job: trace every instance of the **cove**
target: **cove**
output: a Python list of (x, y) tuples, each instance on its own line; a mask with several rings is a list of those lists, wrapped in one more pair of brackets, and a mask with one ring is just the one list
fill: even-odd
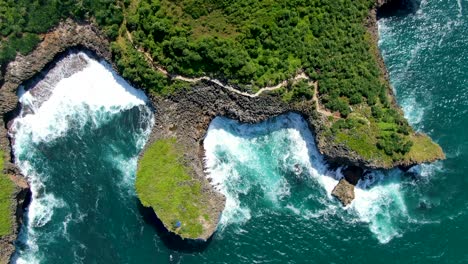
[(415, 212), (419, 208), (410, 206), (419, 195), (413, 195), (415, 179), (422, 179), (435, 167), (425, 166), (406, 174), (398, 170), (370, 172), (356, 190), (356, 200), (345, 209), (329, 194), (340, 176), (340, 171), (330, 171), (315, 147), (313, 136), (302, 117), (296, 114), (282, 115), (254, 125), (244, 124), (222, 117), (214, 118), (204, 140), (206, 171), (213, 185), (228, 198), (218, 230), (208, 247), (193, 251), (172, 247), (161, 232), (154, 228), (153, 218), (143, 214), (134, 190), (134, 180), (137, 158), (151, 132), (153, 114), (143, 93), (133, 88), (113, 72), (108, 64), (96, 60), (83, 53), (72, 53), (61, 60), (33, 87), (21, 90), (22, 111), (13, 124), (10, 133), (13, 138), (16, 162), (31, 184), (33, 195), (17, 245), (14, 263), (145, 263), (155, 261), (165, 263), (250, 263), (255, 260), (307, 262), (312, 258), (318, 262), (328, 261), (331, 253), (337, 261), (346, 261), (346, 251), (355, 250), (352, 241), (358, 239), (376, 251), (386, 252), (395, 245), (394, 240), (407, 235), (409, 223), (427, 224)]
[[(332, 190), (342, 176), (340, 167), (337, 171), (330, 170), (315, 146), (314, 139), (305, 121), (300, 115), (292, 113), (270, 119), (262, 123), (252, 125), (239, 123), (229, 119), (218, 117), (211, 124), (204, 142), (207, 157), (206, 161), (207, 171), (213, 185), (227, 197), (226, 206), (221, 219), (220, 229), (236, 230), (238, 235), (243, 236), (247, 226), (262, 238), (270, 235), (293, 239), (300, 233), (309, 234), (303, 242), (310, 244), (323, 232), (333, 237), (333, 233), (345, 240), (351, 240), (356, 233), (367, 233), (370, 240), (372, 236), (377, 240), (373, 243), (388, 243), (395, 237), (401, 236), (404, 228), (402, 224), (410, 218), (404, 198), (406, 191), (403, 186), (411, 183), (410, 177), (421, 177), (417, 169), (427, 171), (427, 166), (419, 167), (407, 173), (397, 169), (386, 171), (368, 171), (357, 187), (355, 201), (349, 206), (343, 209), (331, 195)], [(296, 242), (291, 245), (291, 250), (302, 242)], [(348, 235), (341, 229), (352, 230)]]
[[(80, 52), (67, 54), (40, 80), (31, 87), (22, 87), (19, 94), (22, 110), (10, 129), (11, 136), (14, 140), (13, 148), (17, 164), (31, 185), (32, 199), (25, 216), (25, 224), (21, 230), (14, 262), (19, 263), (87, 263), (99, 260), (103, 263), (127, 262), (131, 258), (136, 242), (148, 233), (129, 232), (132, 228), (140, 230), (143, 222), (138, 211), (133, 185), (137, 158), (152, 128), (153, 114), (143, 93), (132, 87), (116, 74), (106, 62), (91, 58), (89, 54)], [(134, 246), (129, 246), (134, 240)]]

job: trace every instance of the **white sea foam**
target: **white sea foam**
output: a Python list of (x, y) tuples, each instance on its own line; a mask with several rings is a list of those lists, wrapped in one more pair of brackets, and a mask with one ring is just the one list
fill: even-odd
[[(282, 167), (292, 168), (299, 163), (311, 180), (316, 181), (323, 189), (327, 196), (316, 198), (323, 206), (314, 211), (301, 204), (288, 203), (282, 206), (290, 212), (308, 219), (319, 218), (328, 215), (341, 214), (344, 221), (352, 223), (357, 221), (368, 223), (370, 230), (381, 243), (387, 243), (393, 238), (401, 235), (398, 225), (394, 221), (394, 215), (408, 215), (399, 179), (400, 171), (384, 172), (377, 171), (370, 174), (366, 181), (361, 181), (356, 189), (356, 199), (344, 210), (330, 194), (342, 176), (340, 168), (337, 172), (328, 171), (325, 163), (315, 147), (313, 136), (301, 116), (294, 114), (287, 114), (271, 122), (254, 125), (247, 125), (223, 118), (215, 118), (209, 128), (204, 143), (206, 157), (205, 161), (208, 175), (213, 185), (227, 197), (226, 206), (221, 219), (220, 230), (224, 229), (228, 224), (242, 224), (249, 220), (253, 213), (247, 204), (241, 203), (240, 196), (248, 194), (254, 188), (261, 188), (264, 193), (264, 200), (270, 201), (273, 207), (279, 210), (277, 202), (289, 197), (291, 193), (283, 174)], [(248, 167), (250, 171), (255, 171), (256, 178), (252, 178), (243, 171), (243, 167)], [(271, 156), (267, 156), (264, 151), (264, 145), (272, 144)], [(345, 216), (344, 211), (351, 213)]]
[(415, 96), (411, 96), (406, 99), (403, 100), (401, 104), (404, 110), (405, 110), (404, 113), (406, 118), (411, 124), (415, 125), (419, 124), (422, 120), (424, 115), (424, 108), (420, 107), (420, 106), (416, 101)]
[[(39, 110), (35, 107), (38, 99), (32, 96), (30, 91), (25, 92), (23, 87), (19, 99), (21, 104), (25, 107), (31, 107), (33, 112), (16, 119), (14, 123), (13, 134), (20, 129), (17, 127), (22, 127), (22, 131), (27, 132), (14, 135), (16, 140), (24, 141), (23, 136), (27, 138), (32, 137), (33, 142), (50, 141), (62, 136), (71, 128), (77, 128), (71, 126), (71, 120), (73, 115), (73, 126), (81, 126), (88, 120), (90, 112), (105, 112), (116, 113), (123, 110), (129, 109), (137, 105), (145, 104), (147, 100), (143, 92), (132, 87), (120, 77), (113, 72), (111, 66), (104, 62), (99, 62), (90, 58), (84, 53), (68, 55), (74, 57), (80, 57), (86, 60), (88, 65), (82, 70), (67, 78), (61, 79), (53, 89), (52, 94), (48, 100), (42, 103)], [(94, 124), (102, 123), (101, 116), (92, 116)], [(57, 65), (59, 66), (66, 67), (66, 65)]]
[(463, 11), (462, 0), (457, 0), (458, 9), (459, 13), (458, 11), (458, 17), (462, 17), (463, 13)]
[[(214, 187), (226, 196), (226, 206), (221, 219), (221, 229), (231, 223), (241, 223), (249, 220), (252, 212), (248, 206), (240, 203), (239, 196), (247, 194), (253, 186), (249, 181), (255, 181), (255, 187), (260, 187), (264, 194), (265, 200), (269, 201), (273, 207), (278, 207), (278, 202), (290, 196), (291, 192), (289, 184), (278, 170), (300, 166), (306, 175), (317, 180), (325, 189), (329, 199), (331, 199), (331, 191), (338, 181), (332, 177), (323, 177), (327, 170), (326, 166), (318, 152), (314, 146), (313, 137), (303, 119), (298, 114), (289, 114), (277, 119), (273, 122), (259, 124), (254, 126), (242, 124), (223, 118), (216, 118), (210, 125), (204, 143), (206, 157), (205, 161), (208, 175)], [(239, 172), (239, 165), (246, 166), (260, 175), (254, 179), (243, 179), (244, 175)], [(278, 142), (272, 145), (271, 153), (264, 153), (265, 145), (270, 145), (269, 141)], [(296, 213), (300, 211), (290, 203), (287, 208)], [(313, 212), (307, 212), (307, 217), (313, 217)], [(267, 160), (264, 155), (270, 155), (271, 160)]]
[[(112, 156), (107, 158), (111, 160), (113, 165), (114, 163), (118, 170), (122, 172), (121, 179), (116, 179), (117, 185), (121, 191), (120, 192), (124, 197), (128, 197), (134, 195), (135, 195), (135, 191), (134, 186), (136, 171), (138, 159), (138, 156), (129, 159), (123, 156)], [(97, 204), (96, 207), (97, 209)]]
[(401, 187), (400, 179), (401, 171), (397, 170), (387, 172), (375, 171), (370, 174), (366, 180), (360, 181), (355, 191), (355, 199), (350, 206), (357, 214), (360, 220), (369, 223), (369, 228), (376, 236), (381, 243), (388, 243), (392, 238), (401, 236), (400, 230), (396, 221), (402, 217), (408, 218), (408, 214)]
[[(147, 99), (143, 92), (132, 87), (114, 72), (108, 63), (91, 59), (86, 53), (69, 54), (64, 60), (58, 62), (56, 67), (63, 67), (63, 69), (53, 70), (49, 74), (58, 73), (60, 78), (45, 78), (46, 82), (38, 85), (48, 90), (47, 98), (36, 96), (47, 94), (34, 91), (26, 91), (21, 87), (18, 95), (23, 108), (19, 116), (15, 119), (9, 134), (15, 139), (13, 147), (17, 164), (30, 183), (33, 196), (26, 215), (28, 225), (23, 226), (20, 236), (20, 241), (27, 249), (17, 253), (14, 259), (16, 263), (40, 263), (42, 254), (39, 250), (37, 239), (45, 239), (37, 235), (38, 230), (49, 223), (53, 216), (54, 209), (67, 206), (64, 201), (54, 196), (43, 183), (48, 176), (36, 172), (29, 162), (33, 158), (34, 146), (42, 142), (49, 142), (63, 136), (71, 129), (81, 129), (88, 121), (97, 128), (109, 121), (112, 115), (147, 103)], [(67, 78), (60, 79), (66, 71), (67, 63), (74, 59), (86, 60), (86, 66), (81, 70), (73, 74), (67, 74)], [(68, 223), (80, 219), (70, 219), (68, 216), (63, 224), (63, 232), (67, 232)], [(147, 127), (144, 133), (144, 140), (139, 141), (142, 147), (152, 127)], [(137, 160), (131, 160), (127, 163), (118, 165), (125, 167), (133, 165)], [(153, 119), (152, 113), (148, 112), (147, 118)], [(127, 182), (128, 178), (122, 181)], [(59, 81), (50, 81), (52, 79)]]
[[(207, 155), (205, 160), (211, 183), (215, 188), (226, 196), (226, 204), (220, 222), (221, 228), (224, 228), (228, 223), (233, 222), (239, 223), (244, 222), (250, 219), (251, 215), (250, 209), (247, 207), (242, 207), (240, 203), (239, 196), (240, 194), (249, 192), (249, 185), (243, 186), (239, 185), (235, 192), (228, 192), (229, 184), (234, 184), (241, 181), (239, 173), (235, 170), (234, 166), (235, 162), (223, 162), (216, 156), (216, 152), (220, 150), (220, 145), (224, 146), (234, 153), (238, 153), (241, 154), (235, 157), (238, 161), (244, 163), (247, 157), (244, 153), (245, 151), (250, 152), (250, 150), (241, 148), (241, 138), (234, 136), (221, 128), (217, 128), (218, 125), (222, 125), (220, 119), (216, 118), (212, 123), (204, 143), (205, 150)], [(223, 139), (223, 141), (215, 140), (209, 140), (212, 138)]]

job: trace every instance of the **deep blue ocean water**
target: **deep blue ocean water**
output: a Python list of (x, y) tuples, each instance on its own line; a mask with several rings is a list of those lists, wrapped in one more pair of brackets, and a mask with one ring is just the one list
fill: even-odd
[(208, 175), (227, 198), (227, 204), (217, 232), (206, 248), (194, 250), (181, 250), (147, 221), (139, 207), (133, 185), (137, 156), (143, 147), (152, 125), (152, 113), (145, 103), (145, 96), (111, 73), (105, 63), (98, 63), (88, 58), (90, 66), (76, 78), (60, 83), (51, 98), (39, 107), (32, 95), (24, 92), (21, 97), (22, 103), (29, 106), (33, 114), (21, 116), (14, 127), (16, 160), (32, 184), (33, 199), (17, 245), (16, 263), (468, 263), (468, 176), (468, 13), (468, 1), (422, 1), (417, 10), (384, 18), (379, 21), (380, 46), (397, 98), (411, 124), (418, 130), (428, 134), (443, 147), (448, 157), (444, 161), (417, 167), (406, 173), (397, 170), (372, 172), (372, 178), (360, 182), (355, 201), (345, 209), (329, 195), (339, 175), (328, 171), (313, 143), (313, 137), (300, 116), (289, 114), (255, 125), (242, 124), (223, 118), (217, 118), (212, 122), (204, 143)]

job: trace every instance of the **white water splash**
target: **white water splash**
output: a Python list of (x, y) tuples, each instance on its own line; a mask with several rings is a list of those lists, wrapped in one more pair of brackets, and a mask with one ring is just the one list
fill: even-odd
[[(63, 137), (70, 128), (76, 129), (85, 124), (89, 117), (94, 118), (93, 123), (97, 125), (102, 122), (100, 118), (105, 116), (101, 115), (90, 116), (88, 112), (98, 112), (115, 113), (132, 108), (138, 105), (144, 105), (147, 100), (143, 92), (132, 87), (120, 77), (114, 73), (110, 65), (104, 62), (99, 62), (90, 58), (84, 53), (68, 55), (72, 57), (84, 59), (88, 64), (85, 68), (69, 77), (60, 80), (53, 89), (52, 94), (48, 100), (42, 103), (39, 109), (37, 109), (38, 101), (42, 99), (34, 97), (29, 90), (24, 93), (24, 87), (20, 89), (19, 100), (23, 107), (31, 109), (32, 113), (22, 113), (20, 118), (15, 119), (14, 125), (11, 133), (16, 140), (23, 141), (31, 137), (34, 143), (45, 142), (51, 141), (59, 137)], [(62, 62), (58, 62), (56, 67), (67, 67), (68, 59)], [(72, 120), (74, 125), (79, 127), (71, 127)]]
[[(275, 140), (279, 142), (294, 141), (294, 151), (290, 149), (285, 151), (281, 148), (281, 143), (273, 147), (271, 154), (278, 156), (277, 162), (290, 167), (300, 164), (312, 176), (316, 176), (320, 173), (310, 164), (308, 144), (302, 137), (299, 130), (292, 128), (278, 129), (292, 123), (302, 126), (306, 125), (298, 115), (291, 114), (271, 124), (262, 124), (255, 126), (244, 125), (224, 118), (216, 118), (211, 124), (204, 142), (206, 153), (206, 169), (212, 184), (227, 197), (226, 206), (221, 219), (221, 228), (230, 223), (240, 223), (250, 220), (251, 212), (247, 206), (240, 204), (239, 196), (248, 193), (253, 186), (237, 170), (236, 165), (241, 164), (249, 169), (258, 172), (261, 176), (254, 180), (259, 182), (266, 199), (274, 206), (278, 206), (278, 202), (290, 195), (290, 187), (287, 181), (277, 173), (278, 168), (274, 166), (272, 162), (262, 159), (261, 155), (269, 150), (259, 150), (265, 147), (265, 140)], [(264, 133), (266, 131), (272, 134), (265, 137), (250, 137), (255, 134)], [(236, 133), (229, 132), (236, 129)], [(220, 153), (226, 156), (220, 157)], [(330, 189), (334, 187), (330, 185)]]
[(349, 207), (356, 212), (360, 220), (369, 224), (370, 231), (375, 234), (378, 239), (381, 243), (387, 243), (395, 237), (401, 236), (401, 231), (396, 222), (402, 217), (408, 218), (408, 211), (405, 202), (403, 193), (401, 189), (400, 175), (402, 174), (400, 170), (396, 169), (386, 173), (379, 171), (375, 171), (368, 175), (367, 180), (361, 180), (355, 190), (356, 198)]
[[(351, 205), (343, 209), (331, 195), (332, 190), (342, 176), (339, 169), (336, 173), (328, 171), (325, 163), (316, 148), (313, 137), (304, 120), (298, 114), (288, 114), (274, 120), (255, 125), (241, 124), (225, 118), (216, 118), (210, 126), (204, 142), (207, 172), (212, 184), (227, 197), (226, 206), (221, 218), (220, 229), (223, 230), (227, 225), (234, 224), (241, 225), (249, 220), (256, 212), (252, 212), (248, 205), (241, 202), (240, 197), (259, 188), (264, 192), (264, 200), (269, 201), (276, 210), (281, 209), (277, 202), (287, 199), (290, 195), (290, 191), (284, 176), (284, 168), (293, 168), (298, 164), (310, 180), (317, 182), (322, 189), (323, 197), (315, 197), (321, 202), (321, 208), (312, 209), (302, 204), (287, 203), (284, 208), (307, 219), (319, 218), (331, 214), (343, 214), (348, 212), (348, 216), (342, 216), (344, 221), (349, 221), (349, 214), (357, 218), (349, 222), (367, 222), (370, 230), (381, 243), (386, 243), (401, 234), (397, 225), (393, 220), (394, 215), (408, 215), (398, 176), (402, 172), (395, 170), (392, 175), (385, 177), (381, 171), (372, 173), (373, 177), (364, 182), (360, 182), (356, 192), (356, 197)], [(255, 173), (255, 178), (248, 176), (249, 172)]]
[[(30, 148), (42, 142), (50, 142), (66, 135), (70, 129), (82, 129), (87, 122), (91, 122), (93, 126), (97, 128), (107, 123), (113, 115), (137, 106), (142, 106), (147, 103), (147, 99), (143, 92), (132, 87), (114, 72), (109, 64), (92, 59), (85, 53), (81, 52), (69, 55), (57, 63), (55, 67), (49, 74), (60, 74), (51, 78), (47, 78), (35, 85), (47, 90), (45, 94), (33, 89), (26, 91), (21, 87), (19, 94), (19, 99), (22, 106), (22, 113), (15, 119), (10, 131), (10, 135), (14, 140), (13, 148), (17, 165), (30, 183), (33, 197), (26, 213), (27, 225), (22, 228), (19, 239), (23, 245), (27, 246), (27, 251), (15, 256), (12, 262), (21, 263), (40, 263), (44, 253), (39, 251), (37, 239), (44, 239), (36, 234), (37, 230), (47, 225), (53, 216), (54, 209), (67, 206), (62, 200), (55, 197), (53, 193), (48, 192), (43, 183), (48, 175), (39, 175), (29, 163), (33, 152)], [(69, 62), (77, 59), (86, 61), (86, 66), (82, 69), (64, 78), (62, 73), (68, 72)], [(129, 165), (135, 167), (136, 159), (118, 164), (124, 173)], [(150, 125), (143, 133), (143, 140), (138, 140), (138, 144), (142, 147), (151, 129)], [(145, 117), (150, 124), (154, 123), (152, 114), (148, 107)], [(66, 232), (71, 219), (66, 218), (63, 224), (63, 231)], [(128, 184), (127, 180), (123, 179), (123, 184)], [(52, 83), (50, 79), (59, 80)], [(48, 94), (44, 101), (44, 96), (38, 96)]]

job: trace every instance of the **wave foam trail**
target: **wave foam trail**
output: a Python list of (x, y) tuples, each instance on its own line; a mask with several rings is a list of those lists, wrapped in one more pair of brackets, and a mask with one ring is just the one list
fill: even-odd
[[(248, 221), (252, 215), (249, 207), (241, 203), (239, 196), (247, 194), (255, 189), (255, 184), (259, 185), (264, 194), (265, 200), (275, 207), (281, 201), (290, 196), (290, 185), (281, 174), (286, 173), (286, 168), (293, 168), (300, 165), (300, 170), (308, 169), (313, 177), (319, 175), (309, 164), (307, 144), (300, 135), (301, 131), (287, 126), (292, 123), (296, 124), (302, 120), (298, 115), (290, 114), (270, 122), (269, 121), (256, 125), (246, 125), (224, 118), (217, 118), (211, 123), (204, 141), (207, 173), (213, 185), (227, 197), (226, 207), (221, 220), (221, 225)], [(290, 145), (291, 141), (297, 141), (295, 145)], [(256, 175), (249, 175), (254, 171)], [(273, 157), (278, 157), (274, 161)], [(287, 149), (288, 147), (296, 150)]]
[(423, 120), (424, 114), (424, 108), (420, 107), (420, 106), (416, 101), (416, 96), (413, 95), (403, 100), (401, 104), (403, 109), (404, 109), (405, 117), (412, 125), (417, 125)]
[(408, 212), (401, 187), (400, 177), (401, 171), (396, 169), (389, 172), (375, 171), (368, 175), (366, 180), (361, 180), (355, 190), (355, 199), (350, 207), (357, 213), (359, 220), (368, 223), (371, 231), (381, 243), (388, 243), (392, 238), (401, 236), (401, 231), (398, 226), (398, 221), (402, 218), (408, 218)]
[(458, 11), (458, 17), (462, 17), (463, 13), (463, 11), (462, 0), (457, 0), (458, 9), (459, 13)]
[[(356, 200), (344, 210), (331, 195), (332, 190), (342, 176), (341, 170), (329, 171), (315, 145), (313, 136), (303, 118), (296, 114), (288, 114), (254, 125), (242, 124), (226, 118), (216, 118), (210, 125), (204, 143), (206, 156), (205, 161), (208, 176), (216, 189), (226, 196), (226, 206), (223, 212), (220, 225), (221, 231), (229, 224), (242, 224), (259, 215), (259, 208), (253, 209), (258, 202), (247, 201), (242, 197), (261, 191), (263, 205), (276, 210), (284, 210), (309, 220), (329, 215), (338, 214), (346, 222), (363, 222), (368, 223), (370, 230), (382, 244), (401, 234), (395, 219), (396, 215), (408, 216), (399, 178), (402, 171), (397, 170), (389, 172), (375, 171), (369, 174), (366, 181), (361, 181), (356, 189)], [(308, 197), (292, 198), (294, 185), (298, 182), (313, 189), (303, 194)], [(316, 201), (317, 206), (311, 207), (308, 203), (311, 199)], [(349, 217), (356, 218), (349, 221)]]
[[(14, 141), (13, 148), (16, 163), (31, 185), (32, 199), (25, 216), (26, 223), (21, 230), (15, 258), (15, 263), (39, 263), (43, 257), (38, 245), (48, 243), (47, 239), (54, 239), (54, 235), (49, 234), (48, 238), (38, 235), (41, 229), (47, 226), (53, 217), (56, 209), (70, 206), (52, 192), (47, 189), (47, 163), (41, 164), (42, 168), (34, 167), (31, 162), (40, 158), (48, 153), (41, 153), (41, 146), (65, 136), (70, 130), (81, 131), (85, 125), (89, 125), (93, 128), (99, 128), (111, 121), (115, 114), (137, 107), (142, 111), (141, 122), (153, 123), (153, 115), (150, 109), (146, 105), (148, 100), (143, 92), (132, 87), (112, 70), (111, 66), (103, 61), (96, 61), (83, 52), (69, 54), (58, 62), (47, 74), (44, 78), (35, 83), (29, 90), (20, 87), (18, 95), (22, 108), (20, 114), (14, 121), (9, 132)], [(137, 140), (138, 149), (142, 148), (151, 130), (151, 125), (145, 125), (137, 133), (142, 139)], [(132, 159), (126, 163), (120, 163), (116, 166), (122, 166), (122, 172), (127, 167), (135, 167), (136, 159)], [(67, 232), (69, 213), (63, 224), (62, 232)], [(122, 179), (122, 183), (127, 186), (127, 179)]]

